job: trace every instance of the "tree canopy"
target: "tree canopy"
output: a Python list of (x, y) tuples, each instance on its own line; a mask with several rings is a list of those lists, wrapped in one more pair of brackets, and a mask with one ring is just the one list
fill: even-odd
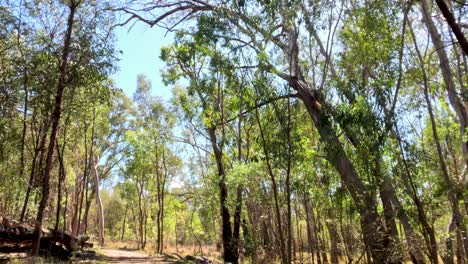
[[(468, 263), (468, 86), (467, 5), (464, 1), (446, 0), (397, 1), (393, 0), (332, 1), (240, 0), (95, 1), (91, 0), (0, 1), (0, 214), (36, 225), (32, 253), (39, 254), (43, 226), (75, 236), (93, 234), (100, 246), (118, 241), (160, 254), (192, 248), (194, 254), (207, 254), (228, 263), (462, 263)], [(115, 28), (125, 26), (131, 32), (133, 23), (141, 23), (173, 33), (171, 43), (160, 50), (162, 83), (153, 83), (144, 75), (135, 76), (135, 93), (126, 95), (112, 79), (122, 55), (116, 48)], [(164, 87), (173, 91), (170, 99), (154, 96), (153, 89)]]

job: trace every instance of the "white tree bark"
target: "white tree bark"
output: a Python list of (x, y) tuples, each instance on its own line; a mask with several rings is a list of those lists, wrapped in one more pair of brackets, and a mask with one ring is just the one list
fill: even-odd
[(99, 185), (99, 178), (98, 169), (97, 171), (98, 165), (96, 160), (93, 167), (94, 169), (95, 178), (94, 176), (94, 181), (96, 197), (96, 203), (98, 207), (97, 209), (99, 224), (98, 228), (99, 232), (99, 244), (100, 246), (104, 246), (104, 215), (102, 201), (100, 196)]

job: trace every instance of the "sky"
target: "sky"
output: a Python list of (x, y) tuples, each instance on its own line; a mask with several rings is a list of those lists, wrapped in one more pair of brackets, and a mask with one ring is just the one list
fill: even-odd
[(161, 71), (164, 67), (164, 63), (159, 58), (161, 47), (172, 44), (173, 38), (173, 34), (166, 34), (166, 30), (156, 27), (151, 28), (144, 23), (138, 22), (129, 31), (129, 27), (119, 27), (116, 31), (116, 39), (117, 37), (116, 49), (121, 51), (120, 58), (118, 65), (118, 71), (112, 76), (118, 88), (122, 89), (127, 95), (131, 97), (136, 89), (136, 79), (138, 74), (144, 74), (152, 81), (152, 93), (157, 96), (160, 96), (167, 100), (171, 95), (171, 88), (164, 85), (161, 78)]

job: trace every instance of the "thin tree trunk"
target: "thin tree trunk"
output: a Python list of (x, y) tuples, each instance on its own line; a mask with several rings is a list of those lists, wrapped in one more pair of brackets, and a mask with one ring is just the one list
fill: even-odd
[(439, 161), (443, 176), (448, 189), (447, 195), (452, 208), (453, 220), (458, 229), (461, 231), (466, 240), (466, 230), (464, 226), (463, 219), (459, 206), (459, 202), (453, 189), (453, 184), (448, 172), (447, 168), (440, 143), (439, 137), (437, 131), (437, 126), (432, 108), (432, 104), (429, 97), (428, 87), (429, 86), (425, 85), (424, 94), (430, 118), (433, 136), (439, 158)]
[(100, 196), (99, 181), (99, 176), (97, 166), (98, 168), (97, 158), (93, 165), (95, 175), (94, 180), (95, 189), (96, 203), (98, 207), (97, 214), (98, 214), (99, 224), (98, 228), (99, 232), (99, 244), (101, 247), (104, 246), (105, 239), (104, 238), (104, 211), (101, 198)]
[(318, 217), (317, 217), (316, 221), (318, 233), (318, 241), (321, 255), (322, 263), (326, 264), (327, 262), (328, 264), (327, 249), (325, 239), (325, 234), (324, 232), (322, 223)]
[(161, 212), (161, 220), (160, 218), (161, 223), (160, 224), (161, 226), (160, 231), (161, 229), (160, 237), (160, 241), (161, 241), (159, 249), (159, 253), (161, 254), (163, 253), (164, 243), (164, 193), (163, 191), (161, 205), (162, 205)]
[[(27, 130), (27, 122), (28, 100), (28, 86), (27, 88), (28, 81), (28, 77), (26, 68), (25, 67), (23, 74), (23, 85), (25, 96), (24, 100), (23, 119), (23, 124), (21, 140), (20, 155), (20, 167), (19, 178), (23, 180), (25, 168), (24, 156), (25, 142)], [(23, 204), (23, 208), (21, 212), (20, 218), (20, 222), (24, 221), (24, 216), (26, 209)], [(29, 194), (31, 190), (29, 184), (28, 186), (27, 195), (27, 199), (29, 199)], [(31, 185), (32, 184), (31, 179), (31, 177), (29, 181)]]
[[(408, 167), (406, 160), (404, 156), (404, 152), (402, 144), (400, 139), (398, 139), (401, 154), (403, 157), (404, 169), (405, 167), (407, 181), (409, 181), (411, 189), (410, 190), (412, 195), (411, 195), (417, 207), (418, 211), (418, 215), (424, 231), (424, 235), (429, 234), (429, 241), (425, 241), (428, 245), (430, 253), (431, 262), (437, 264), (438, 262), (438, 254), (437, 243), (433, 227), (430, 225), (424, 210), (423, 205), (419, 198)], [(422, 57), (417, 44), (415, 35), (410, 21), (408, 21), (410, 33), (411, 33), (417, 56), (419, 60), (423, 76), (427, 76), (425, 70)], [(399, 132), (398, 127), (395, 122), (397, 136), (399, 136)], [(428, 78), (423, 77), (425, 81)], [(402, 174), (405, 175), (405, 173)]]
[[(395, 128), (402, 161), (404, 170), (401, 175), (404, 182), (408, 190), (407, 191), (415, 204), (417, 209), (419, 222), (422, 226), (423, 231), (423, 235), (425, 239), (426, 244), (429, 250), (431, 263), (438, 264), (438, 251), (437, 242), (435, 237), (435, 233), (433, 228), (430, 224), (427, 218), (423, 204), (419, 197), (417, 192), (416, 187), (412, 179), (411, 172), (408, 163), (404, 154), (404, 151), (397, 123), (395, 123)], [(400, 202), (392, 201), (396, 207), (402, 208)], [(408, 221), (402, 221), (403, 224)], [(411, 25), (410, 28), (411, 31)], [(401, 215), (400, 218), (401, 221)]]
[[(57, 186), (57, 195), (56, 214), (56, 218), (54, 230), (57, 232), (59, 227), (60, 217), (61, 206), (62, 194), (62, 184), (64, 177), (65, 172), (64, 165), (63, 152), (61, 152), (57, 141), (57, 154), (59, 161), (59, 176)], [(63, 146), (62, 151), (64, 148)], [(65, 142), (64, 145), (65, 147)]]
[(143, 217), (142, 198), (142, 190), (143, 186), (139, 186), (138, 189), (138, 212), (139, 226), (138, 231), (139, 229), (139, 235), (140, 239), (139, 244), (140, 245), (139, 249), (144, 249), (143, 240), (144, 240), (143, 227), (144, 223), (142, 222), (144, 221)]
[(343, 193), (340, 193), (339, 206), (340, 207), (339, 212), (339, 227), (343, 241), (344, 248), (344, 252), (346, 255), (347, 259), (347, 263), (352, 263), (353, 261), (353, 257), (352, 253), (353, 251), (352, 247), (353, 241), (351, 241), (350, 237), (349, 230), (346, 230), (343, 223), (344, 218), (343, 213)]
[[(432, 108), (432, 104), (429, 95), (429, 87), (427, 75), (424, 66), (422, 58), (418, 50), (417, 52), (420, 62), (423, 75), (424, 89), (424, 97), (426, 101), (432, 128), (432, 132), (438, 155), (441, 171), (448, 190), (447, 195), (452, 208), (454, 222), (458, 229), (462, 234), (464, 244), (465, 256), (468, 256), (468, 239), (467, 232), (459, 206), (459, 201), (451, 178), (448, 171), (437, 131), (437, 126)], [(455, 92), (455, 88), (450, 70), (447, 55), (431, 18), (426, 0), (422, 0), (421, 3), (423, 15), (435, 46), (436, 46), (446, 87), (449, 95), (449, 99), (459, 118), (462, 135), (464, 135), (467, 124), (465, 109), (460, 102), (458, 96)], [(467, 156), (466, 148), (463, 147), (463, 154)], [(463, 142), (464, 146), (465, 146), (467, 142)]]
[(33, 242), (33, 255), (38, 255), (39, 251), (42, 231), (42, 225), (44, 216), (44, 212), (48, 202), (50, 189), (50, 173), (52, 169), (52, 162), (57, 134), (60, 121), (63, 92), (66, 86), (66, 81), (68, 58), (70, 50), (73, 25), (74, 21), (75, 12), (80, 2), (76, 3), (72, 0), (69, 6), (69, 14), (67, 22), (67, 29), (65, 34), (62, 57), (59, 72), (59, 77), (55, 99), (54, 111), (52, 115), (52, 128), (50, 137), (45, 170), (43, 176), (43, 184), (42, 195), (37, 214), (35, 228), (35, 238)]
[[(421, 0), (420, 3), (424, 21), (431, 37), (435, 49), (439, 59), (440, 67), (450, 103), (455, 111), (460, 127), (460, 133), (462, 140), (462, 151), (465, 163), (468, 167), (468, 141), (465, 136), (468, 125), (468, 115), (467, 110), (461, 102), (456, 89), (448, 57), (445, 48), (445, 46), (437, 29), (432, 19), (430, 10), (428, 5), (427, 0)], [(468, 255), (468, 239), (465, 235), (465, 249)], [(436, 1), (440, 3), (440, 0)]]
[(240, 183), (237, 187), (236, 200), (236, 205), (234, 215), (233, 237), (233, 248), (238, 249), (239, 249), (240, 239), (241, 216), (242, 208), (242, 199), (243, 187)]
[(263, 132), (263, 128), (261, 124), (258, 109), (256, 109), (256, 119), (259, 127), (261, 139), (262, 139), (262, 144), (265, 157), (269, 175), (272, 182), (273, 196), (274, 194), (275, 209), (276, 217), (278, 228), (280, 248), (280, 253), (281, 259), (283, 264), (288, 264), (288, 256), (286, 252), (285, 246), (285, 242), (283, 232), (283, 228), (281, 219), (281, 215), (279, 201), (278, 189), (274, 173), (270, 163), (269, 153), (266, 147), (267, 143)]
[(56, 143), (57, 147), (57, 154), (59, 161), (59, 175), (57, 187), (58, 192), (57, 196), (56, 215), (55, 231), (57, 232), (59, 227), (60, 217), (61, 206), (62, 196), (62, 185), (66, 178), (66, 174), (64, 160), (64, 156), (66, 143), (67, 127), (68, 121), (70, 117), (70, 113), (68, 115), (65, 122), (65, 127), (63, 131), (63, 144), (61, 149), (59, 145), (58, 138)]
[[(292, 220), (291, 197), (290, 183), (291, 173), (291, 154), (292, 150), (291, 135), (291, 107), (290, 96), (287, 99), (287, 126), (286, 130), (287, 146), (287, 159), (286, 178), (285, 182), (286, 186), (286, 190), (287, 214), (287, 232), (288, 236), (287, 245), (287, 262), (290, 263), (293, 261), (292, 250), (292, 239), (293, 235), (292, 226)], [(288, 95), (290, 92), (290, 88), (288, 85)]]
[[(148, 215), (147, 208), (145, 205), (144, 214), (144, 228), (143, 230), (144, 234), (143, 239), (144, 237), (143, 242), (143, 248), (142, 246), (143, 250), (146, 246), (147, 240), (147, 225)], [(146, 206), (146, 203), (145, 204)]]
[(125, 209), (124, 217), (122, 226), (121, 239), (119, 240), (123, 241), (125, 233), (126, 227), (127, 212), (128, 210), (128, 204), (126, 204)]
[[(80, 182), (79, 198), (79, 202), (77, 214), (76, 231), (76, 235), (80, 234), (82, 230), (82, 221), (83, 223), (82, 217), (83, 205), (84, 197), (87, 196), (88, 181), (87, 180), (87, 170), (85, 169), (84, 173), (83, 178)], [(85, 203), (85, 208), (86, 206), (86, 201)]]
[(133, 221), (134, 225), (133, 223), (134, 234), (136, 234), (137, 238), (137, 249), (141, 249), (141, 242), (139, 230), (138, 226), (139, 224), (139, 220), (137, 223), (136, 215), (135, 215), (133, 203), (132, 204), (131, 209)]
[(76, 235), (80, 234), (84, 229), (82, 216), (83, 206), (83, 202), (86, 197), (85, 206), (85, 212), (86, 210), (86, 206), (88, 199), (88, 186), (89, 166), (90, 166), (89, 162), (89, 158), (88, 143), (87, 138), (88, 124), (85, 119), (84, 123), (85, 127), (84, 132), (84, 154), (85, 158), (84, 163), (83, 175), (82, 179), (80, 183), (79, 196), (79, 208), (77, 213), (78, 213), (76, 225)]
[(445, 244), (446, 250), (445, 254), (442, 256), (444, 264), (454, 264), (453, 244), (452, 242), (454, 238), (453, 234), (455, 230), (455, 226), (453, 214), (452, 212), (452, 217), (447, 227), (447, 230), (448, 236), (445, 240)]
[[(45, 148), (46, 139), (47, 135), (47, 131), (44, 131), (44, 132), (40, 138), (38, 134), (37, 141), (36, 146), (39, 145), (35, 150), (34, 156), (32, 162), (31, 170), (29, 179), (25, 198), (22, 209), (20, 218), (20, 222), (23, 222), (26, 215), (28, 204), (30, 197), (31, 192), (34, 184), (36, 173), (37, 175), (37, 159), (39, 155), (39, 154), (43, 152)], [(38, 144), (37, 143), (40, 143), (40, 145)]]
[(156, 174), (156, 195), (157, 201), (156, 222), (156, 226), (157, 230), (156, 237), (156, 250), (159, 254), (159, 251), (161, 243), (161, 226), (160, 224), (161, 220), (160, 221), (161, 216), (160, 211), (161, 213), (161, 177), (162, 179), (159, 163), (158, 143), (156, 141), (155, 146), (155, 159), (154, 163)]
[(314, 253), (314, 249), (315, 247), (313, 243), (313, 232), (311, 223), (310, 210), (306, 196), (306, 192), (304, 192), (303, 195), (303, 203), (306, 216), (306, 223), (307, 235), (307, 239), (309, 250), (311, 261), (313, 263), (315, 263)]
[(421, 249), (419, 240), (416, 235), (411, 225), (406, 212), (397, 197), (393, 188), (390, 192), (391, 201), (393, 205), (401, 223), (406, 236), (406, 240), (411, 258), (414, 264), (424, 264), (424, 257)]
[(307, 200), (307, 203), (310, 209), (310, 215), (312, 223), (312, 229), (313, 233), (316, 252), (317, 262), (319, 264), (323, 263), (323, 260), (320, 253), (322, 249), (320, 244), (319, 235), (319, 230), (318, 223), (317, 223), (314, 211), (314, 208), (311, 203), (310, 200)]
[[(339, 263), (339, 249), (338, 251), (339, 236), (336, 225), (335, 220), (334, 222), (333, 220), (326, 223), (329, 234), (330, 242), (330, 253), (331, 263)], [(329, 216), (331, 216), (330, 213)]]
[(93, 187), (92, 190), (89, 196), (86, 196), (85, 213), (84, 213), (81, 225), (81, 231), (83, 234), (87, 234), (88, 223), (89, 213), (91, 207), (91, 203), (94, 195), (95, 195), (95, 190)]
[(65, 201), (63, 213), (63, 223), (62, 232), (69, 232), (69, 229), (67, 227), (67, 221), (68, 203), (68, 190), (65, 184)]
[[(296, 217), (295, 222), (296, 230), (296, 234), (297, 240), (295, 244), (294, 242), (295, 248), (293, 255), (292, 253), (292, 255), (294, 259), (298, 253), (299, 255), (299, 261), (300, 263), (304, 263), (304, 251), (305, 247), (302, 235), (302, 230), (300, 222), (301, 220), (300, 205), (300, 201), (297, 199), (295, 199), (293, 204)], [(296, 194), (298, 194), (297, 191)]]
[[(391, 239), (389, 247), (392, 252), (400, 252), (399, 245), (398, 232), (396, 224), (396, 219), (394, 209), (392, 205), (392, 198), (398, 199), (396, 197), (392, 197), (392, 187), (387, 176), (385, 175), (380, 175), (379, 179), (376, 180), (380, 181), (378, 185), (381, 201), (382, 199), (383, 211), (383, 215), (385, 220), (385, 224), (389, 234), (390, 239)], [(397, 263), (401, 263), (401, 259), (399, 255), (391, 255), (392, 262)], [(380, 174), (381, 168), (380, 161), (375, 162), (377, 165), (376, 171)]]
[(73, 205), (73, 214), (71, 224), (72, 230), (72, 234), (76, 236), (78, 234), (79, 230), (79, 221), (81, 206), (80, 208), (79, 202), (81, 195), (80, 195), (82, 187), (82, 183), (81, 179), (79, 179), (78, 175), (76, 175), (75, 180), (74, 196)]
[(160, 240), (161, 242), (159, 246), (159, 253), (161, 254), (163, 253), (164, 241), (164, 235), (163, 237), (164, 231), (164, 213), (165, 205), (164, 207), (165, 193), (165, 188), (168, 177), (168, 169), (166, 163), (166, 159), (165, 155), (164, 146), (163, 147), (163, 151), (162, 153), (164, 173), (162, 174), (164, 175), (161, 186), (161, 207), (160, 226), (161, 224), (160, 233)]
[(222, 159), (222, 152), (218, 145), (216, 135), (216, 131), (214, 127), (207, 128), (208, 131), (212, 147), (214, 153), (217, 166), (219, 179), (220, 197), (220, 202), (222, 222), (222, 233), (224, 254), (223, 258), (225, 262), (230, 262), (234, 264), (238, 264), (238, 258), (237, 249), (233, 247), (233, 236), (231, 227), (230, 214), (227, 205), (228, 192), (227, 187), (225, 181), (225, 173), (223, 164)]
[[(236, 250), (237, 255), (239, 255), (240, 241), (241, 214), (242, 214), (243, 190), (243, 185), (239, 183), (237, 187), (236, 198), (236, 205), (234, 215), (233, 238), (233, 246)], [(243, 108), (242, 105), (243, 101), (243, 97), (241, 95), (239, 105), (239, 117), (237, 125), (237, 159), (240, 164), (242, 161), (242, 130), (241, 132), (242, 124), (242, 116), (241, 112)], [(247, 231), (246, 227), (244, 231)], [(241, 88), (241, 86), (238, 87)]]

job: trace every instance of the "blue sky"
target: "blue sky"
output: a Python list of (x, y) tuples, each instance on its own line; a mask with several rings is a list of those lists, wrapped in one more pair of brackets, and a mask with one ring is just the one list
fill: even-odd
[(166, 34), (166, 31), (156, 27), (151, 28), (146, 24), (139, 22), (128, 31), (129, 27), (120, 27), (116, 29), (116, 35), (117, 39), (116, 48), (122, 51), (118, 65), (119, 69), (112, 77), (115, 81), (117, 87), (122, 89), (128, 96), (132, 96), (136, 88), (136, 78), (138, 74), (144, 74), (152, 81), (152, 94), (163, 97), (167, 100), (171, 95), (171, 87), (165, 87), (161, 79), (161, 71), (165, 65), (159, 58), (161, 47), (172, 44), (173, 38), (173, 34)]

